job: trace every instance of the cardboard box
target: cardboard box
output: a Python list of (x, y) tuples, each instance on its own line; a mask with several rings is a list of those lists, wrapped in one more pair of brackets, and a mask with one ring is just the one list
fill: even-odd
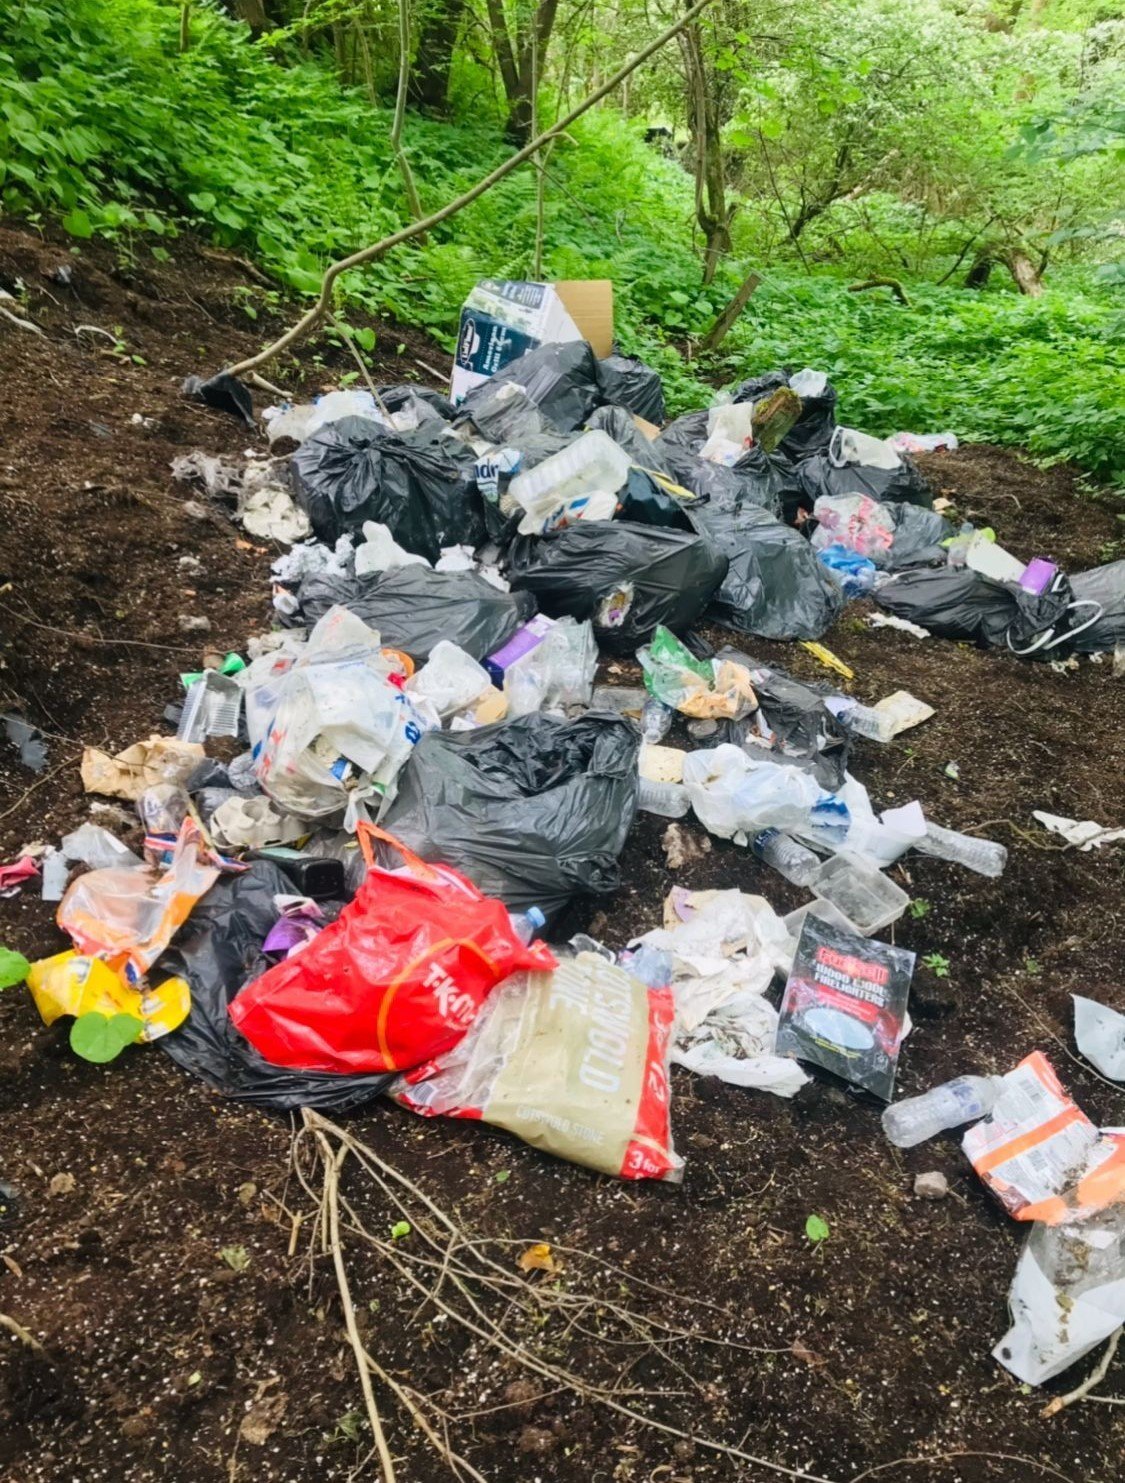
[(567, 281), (550, 284), (488, 279), (479, 281), (466, 300), (462, 310), (449, 394), (454, 405), (508, 363), (544, 343), (586, 339), (599, 359), (612, 353), (613, 311), (612, 283), (607, 280)]

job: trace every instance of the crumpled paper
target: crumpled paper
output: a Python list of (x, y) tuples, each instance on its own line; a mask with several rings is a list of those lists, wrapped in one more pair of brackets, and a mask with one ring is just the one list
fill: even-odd
[(147, 788), (166, 782), (184, 783), (205, 755), (204, 746), (154, 734), (146, 740), (135, 743), (114, 756), (91, 746), (84, 749), (81, 764), (81, 779), (86, 792), (136, 801)]

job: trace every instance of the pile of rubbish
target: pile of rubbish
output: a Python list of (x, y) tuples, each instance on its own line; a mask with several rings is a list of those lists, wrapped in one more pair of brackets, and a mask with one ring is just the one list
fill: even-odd
[[(603, 310), (544, 285), (485, 283), (466, 306), (451, 399), (412, 386), (348, 389), (263, 414), (271, 453), (232, 463), (197, 453), (176, 462), (177, 476), (234, 505), (248, 532), (289, 546), (272, 567), (273, 630), (248, 639), (245, 654), (208, 654), (166, 714), (176, 734), (142, 739), (115, 756), (88, 747), (81, 767), (93, 817), (51, 849), (4, 867), (4, 889), (25, 889), (39, 876), (73, 949), (34, 964), (0, 953), (0, 983), (26, 980), (45, 1023), (70, 1015), (74, 1051), (100, 1061), (147, 1040), (224, 1094), (270, 1108), (351, 1109), (384, 1094), (420, 1114), (489, 1121), (549, 1153), (623, 1179), (680, 1177), (672, 1133), (671, 1065), (789, 1098), (821, 1067), (886, 1103), (889, 1135), (900, 1145), (974, 1117), (965, 1152), (1007, 1210), (1036, 1223), (1012, 1288), (1013, 1327), (997, 1357), (1032, 1383), (1059, 1372), (1125, 1317), (1125, 1141), (1097, 1131), (1070, 1102), (1038, 1052), (1005, 1077), (967, 1078), (910, 1103), (891, 1104), (915, 955), (878, 940), (910, 900), (886, 871), (912, 849), (996, 877), (1007, 863), (1003, 846), (941, 828), (915, 802), (883, 809), (849, 768), (856, 743), (885, 744), (934, 712), (903, 690), (868, 708), (835, 685), (806, 683), (753, 655), (753, 637), (802, 641), (844, 677), (851, 672), (818, 643), (849, 601), (867, 595), (894, 620), (1032, 656), (1110, 650), (1125, 637), (1125, 561), (1069, 578), (1047, 558), (1018, 561), (985, 532), (945, 520), (906, 448), (932, 446), (908, 435), (886, 442), (836, 424), (837, 390), (816, 370), (771, 372), (666, 425), (659, 377), (611, 348)], [(669, 862), (730, 839), (810, 896), (784, 918), (760, 895), (674, 888), (653, 927), (618, 953), (561, 925), (577, 897), (611, 896), (638, 808), (665, 817)], [(643, 684), (608, 684), (598, 665), (611, 656), (636, 661)], [(143, 827), (143, 859), (120, 841), (129, 803)], [(716, 651), (696, 629), (705, 622), (727, 629), (731, 642)], [(1057, 1295), (1074, 1301), (1065, 1335), (1058, 1331)], [(691, 813), (708, 835), (702, 845), (677, 822)]]

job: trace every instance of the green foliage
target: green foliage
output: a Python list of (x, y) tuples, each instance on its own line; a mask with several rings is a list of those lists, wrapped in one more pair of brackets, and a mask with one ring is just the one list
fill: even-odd
[(949, 976), (950, 966), (950, 960), (937, 952), (925, 956), (922, 960), (923, 964), (933, 972), (936, 977), (945, 978)]
[(909, 902), (909, 910), (912, 917), (916, 920), (924, 919), (928, 915), (932, 908), (931, 902), (924, 898), (915, 898)]
[(808, 1240), (816, 1246), (828, 1238), (830, 1234), (830, 1227), (824, 1218), (816, 1214), (810, 1214), (807, 1219), (805, 1225), (805, 1233)]
[[(880, 435), (903, 427), (1025, 446), (1040, 459), (1075, 458), (1100, 478), (1125, 478), (1122, 313), (1091, 271), (1074, 266), (1052, 276), (1042, 299), (1021, 298), (1001, 275), (984, 293), (912, 280), (909, 311), (878, 293), (847, 293), (856, 257), (905, 254), (908, 269), (943, 276), (980, 209), (1023, 211), (1052, 169), (1024, 165), (997, 184), (1002, 141), (971, 149), (986, 113), (968, 107), (963, 82), (981, 71), (963, 22), (932, 0), (909, 0), (926, 24), (924, 48), (889, 0), (865, 0), (861, 18), (837, 4), (830, 57), (822, 44), (823, 17), (785, 0), (790, 49), (769, 69), (749, 69), (748, 37), (716, 39), (720, 75), (743, 90), (735, 166), (754, 194), (737, 216), (735, 254), (703, 290), (689, 173), (642, 142), (643, 127), (606, 108), (589, 115), (553, 147), (548, 162), (544, 276), (613, 278), (620, 345), (660, 370), (672, 414), (707, 402), (715, 380), (741, 378), (780, 364), (823, 368), (841, 389), (840, 419)], [(169, 0), (24, 0), (0, 37), (0, 206), (13, 212), (54, 212), (78, 245), (95, 235), (159, 255), (183, 224), (254, 258), (289, 293), (312, 294), (326, 263), (403, 225), (409, 212), (389, 142), (390, 112), (340, 84), (315, 48), (276, 36), (261, 43), (208, 0), (194, 6), (191, 48), (179, 53), (180, 5)], [(424, 328), (451, 349), (460, 303), (478, 277), (528, 277), (534, 257), (535, 175), (517, 172), (419, 245), (407, 245), (339, 283), (338, 314), (352, 305)], [(776, 245), (777, 206), (750, 160), (760, 124), (780, 119), (776, 166), (806, 138), (808, 100), (813, 134), (804, 177), (794, 164), (778, 189), (812, 191), (823, 173), (822, 133), (862, 126), (873, 133), (859, 160), (867, 174), (862, 197), (834, 204), (807, 229), (806, 265)], [(508, 155), (491, 101), (464, 83), (485, 74), (461, 60), (465, 123), (409, 117), (404, 138), (424, 208), (447, 201)], [(776, 257), (715, 362), (693, 361), (690, 353), (749, 267)], [(1025, 67), (1060, 75), (1074, 46), (1052, 32), (1048, 45), (982, 35), (980, 56), (1002, 50), (1009, 78)], [(617, 32), (599, 11), (588, 45), (608, 26), (622, 55), (647, 25), (623, 15)], [(1057, 85), (1038, 112), (1077, 133)], [(649, 75), (654, 95), (670, 99), (671, 52)], [(240, 300), (251, 319), (276, 295), (257, 289)], [(342, 325), (361, 353), (373, 347), (371, 330)], [(939, 174), (954, 157), (967, 173), (955, 190)], [(937, 87), (946, 74), (962, 79), (961, 95)], [(938, 123), (950, 131), (940, 151), (932, 145)], [(1085, 239), (1074, 238), (1058, 250), (1077, 255)], [(912, 185), (893, 164), (909, 158)]]
[(219, 1256), (235, 1273), (244, 1271), (250, 1266), (250, 1256), (245, 1247), (240, 1245), (221, 1248)]
[(77, 1017), (72, 1023), (69, 1038), (70, 1047), (80, 1058), (96, 1064), (103, 1064), (113, 1060), (129, 1045), (135, 1043), (144, 1028), (143, 1022), (135, 1016), (123, 1013), (107, 1016), (96, 1011), (89, 1011)]
[(31, 965), (25, 956), (0, 944), (0, 989), (11, 987), (25, 980), (30, 969)]

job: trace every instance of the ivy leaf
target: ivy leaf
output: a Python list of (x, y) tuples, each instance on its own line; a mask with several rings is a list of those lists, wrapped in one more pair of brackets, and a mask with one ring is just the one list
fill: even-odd
[(71, 1027), (69, 1041), (72, 1051), (81, 1058), (96, 1064), (106, 1063), (116, 1058), (127, 1045), (135, 1042), (144, 1028), (143, 1021), (132, 1015), (122, 1013), (108, 1016), (96, 1011), (91, 1011), (77, 1017)]
[(823, 1217), (813, 1214), (806, 1219), (805, 1232), (807, 1239), (815, 1245), (827, 1239), (830, 1234), (830, 1227)]
[(369, 353), (375, 350), (376, 336), (373, 329), (366, 327), (351, 329), (352, 338), (359, 347)]
[(27, 976), (31, 966), (30, 962), (21, 954), (4, 946), (0, 946), (0, 989), (8, 988), (23, 981)]
[(392, 1241), (396, 1241), (408, 1237), (411, 1233), (412, 1227), (409, 1222), (403, 1220), (394, 1224), (391, 1228), (390, 1232)]

